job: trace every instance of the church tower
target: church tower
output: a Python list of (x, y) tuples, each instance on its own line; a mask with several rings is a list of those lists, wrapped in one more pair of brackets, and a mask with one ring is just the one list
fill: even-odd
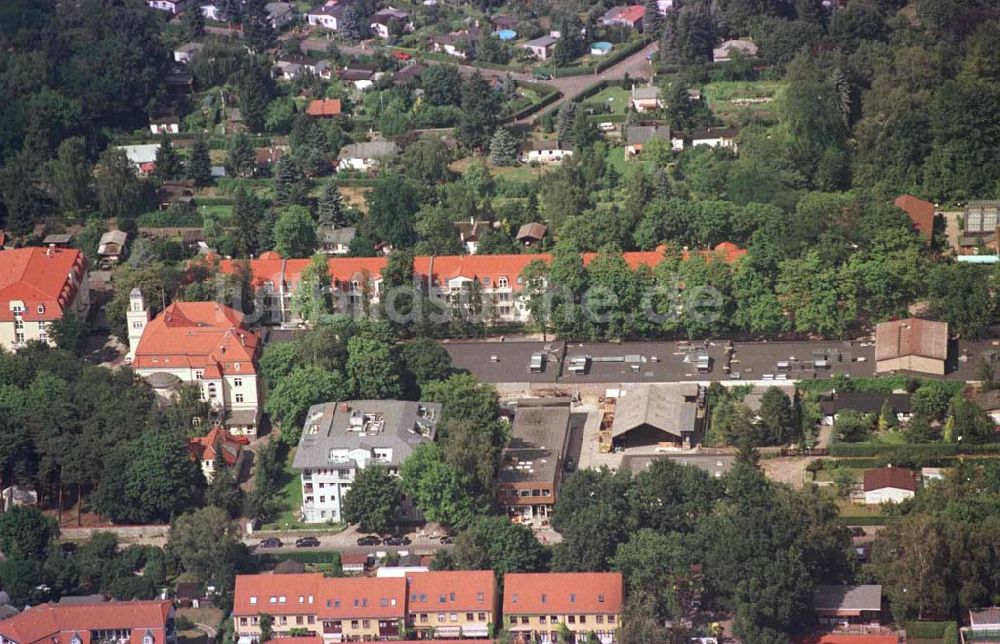
[(127, 315), (129, 355), (133, 355), (137, 348), (144, 331), (150, 319), (149, 311), (145, 304), (144, 298), (141, 292), (138, 288), (134, 288), (130, 293)]

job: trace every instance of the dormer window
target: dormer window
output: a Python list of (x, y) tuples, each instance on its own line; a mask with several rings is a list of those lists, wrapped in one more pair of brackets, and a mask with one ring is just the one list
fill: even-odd
[(70, 641), (71, 644), (82, 644), (82, 640), (78, 634), (74, 634), (71, 640)]
[(250, 604), (252, 605), (256, 605), (257, 603), (257, 597), (255, 596), (250, 596)]
[(18, 304), (13, 304), (11, 308), (12, 311), (14, 315), (20, 315), (24, 310), (22, 305)]
[(144, 635), (142, 640), (143, 644), (154, 644), (154, 640), (153, 636), (151, 632), (147, 630)]
[(235, 370), (238, 371), (241, 369), (241, 364), (240, 362), (236, 362), (234, 365)]
[(36, 309), (38, 314), (40, 315), (44, 314), (45, 310), (45, 306), (43, 304), (39, 304)]
[(498, 286), (501, 288), (508, 288), (509, 284), (508, 279), (506, 276), (500, 276), (498, 279)]

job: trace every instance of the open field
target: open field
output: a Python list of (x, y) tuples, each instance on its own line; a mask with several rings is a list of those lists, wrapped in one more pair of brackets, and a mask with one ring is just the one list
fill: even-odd
[(742, 114), (751, 114), (759, 116), (767, 116), (774, 113), (778, 99), (784, 86), (783, 81), (720, 81), (707, 84), (703, 89), (703, 95), (707, 104), (714, 114), (725, 121), (734, 121)]

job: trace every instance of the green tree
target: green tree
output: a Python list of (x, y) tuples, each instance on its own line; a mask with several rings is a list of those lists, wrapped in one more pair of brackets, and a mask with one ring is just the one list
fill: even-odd
[(156, 154), (154, 175), (161, 181), (165, 181), (177, 179), (181, 176), (182, 166), (180, 159), (174, 148), (168, 135), (164, 130), (161, 134), (158, 148)]
[(366, 195), (368, 209), (367, 224), (375, 240), (387, 242), (396, 248), (402, 249), (412, 245), (415, 240), (414, 225), (414, 217), (420, 205), (419, 195), (415, 187), (400, 175), (393, 173), (386, 173), (379, 177), (371, 192)]
[(627, 542), (618, 547), (611, 566), (622, 573), (627, 582), (629, 595), (647, 597), (654, 602), (656, 618), (661, 621), (682, 615), (681, 609), (691, 565), (680, 534), (674, 532), (663, 534), (651, 529), (645, 528), (634, 533)]
[(70, 313), (66, 313), (49, 327), (49, 334), (58, 348), (71, 352), (75, 355), (80, 356), (86, 351), (90, 328), (87, 322)]
[(0, 550), (9, 558), (41, 561), (46, 558), (51, 543), (59, 534), (58, 523), (52, 518), (46, 516), (34, 507), (16, 506), (0, 515)]
[(245, 68), (238, 78), (238, 100), (243, 120), (249, 132), (254, 133), (260, 133), (264, 131), (267, 108), (273, 93), (270, 80), (266, 74), (258, 65), (254, 64)]
[(964, 443), (977, 444), (991, 442), (996, 440), (995, 424), (990, 416), (981, 408), (973, 402), (957, 396), (951, 401), (952, 415), (954, 422), (954, 434), (957, 440)]
[(544, 550), (529, 527), (513, 523), (504, 517), (482, 517), (457, 536), (453, 552), (454, 564), (457, 569), (491, 569), (500, 574), (515, 572), (533, 572), (541, 570), (544, 554)]
[(316, 234), (311, 215), (304, 206), (290, 206), (283, 209), (275, 222), (273, 232), (275, 243), (274, 250), (283, 257), (292, 258), (311, 256), (316, 248)]
[(356, 475), (350, 489), (343, 498), (342, 516), (348, 523), (360, 525), (361, 530), (369, 532), (384, 533), (390, 529), (399, 513), (403, 497), (402, 488), (398, 478), (390, 474), (386, 469), (373, 464), (360, 470)]
[(167, 551), (178, 560), (185, 571), (202, 583), (215, 586), (220, 593), (227, 594), (234, 588), (235, 574), (248, 558), (247, 550), (240, 538), (238, 527), (221, 508), (210, 506), (180, 516), (173, 522), (168, 536)]
[(292, 296), (292, 308), (303, 320), (312, 324), (320, 323), (333, 312), (333, 304), (331, 291), (332, 281), (329, 270), (328, 258), (322, 253), (316, 253), (301, 274), (299, 284)]
[(242, 12), (243, 40), (254, 53), (262, 53), (273, 46), (275, 38), (275, 31), (266, 8), (265, 0), (245, 0)]
[(347, 379), (339, 372), (329, 372), (314, 366), (304, 366), (296, 369), (288, 376), (278, 382), (270, 392), (265, 407), (271, 416), (281, 427), (281, 441), (291, 445), (297, 444), (301, 433), (301, 427), (310, 406), (324, 402), (352, 399), (352, 392)]
[(857, 411), (848, 409), (838, 413), (834, 423), (834, 430), (838, 439), (844, 442), (861, 442), (867, 440), (871, 432), (872, 426), (872, 419), (867, 415)]
[(105, 217), (118, 219), (133, 218), (137, 215), (141, 201), (141, 187), (133, 166), (123, 151), (109, 147), (100, 157), (98, 174), (96, 180), (98, 201), (101, 212)]
[(279, 160), (276, 166), (273, 186), (277, 203), (283, 205), (303, 204), (306, 198), (307, 188), (306, 179), (297, 161), (291, 155), (286, 155)]
[(981, 266), (957, 263), (958, 264), (938, 264), (931, 269), (928, 276), (928, 298), (932, 314), (937, 318), (948, 322), (951, 332), (970, 339), (981, 337), (986, 333), (989, 321), (996, 307), (995, 301), (990, 294), (990, 284)]
[(228, 466), (222, 456), (222, 448), (217, 446), (212, 478), (205, 490), (205, 502), (209, 505), (221, 508), (232, 518), (238, 517), (243, 505), (243, 495), (233, 469)]
[(358, 335), (351, 338), (347, 344), (348, 353), (347, 372), (357, 396), (363, 399), (388, 399), (397, 398), (402, 395), (402, 382), (392, 350), (383, 341)]
[(943, 418), (948, 409), (951, 396), (948, 390), (936, 383), (928, 382), (917, 389), (913, 394), (911, 403), (913, 412), (933, 420), (939, 420)]
[(407, 146), (401, 157), (403, 167), (406, 178), (420, 185), (438, 184), (446, 182), (453, 177), (449, 165), (453, 157), (452, 151), (441, 139), (426, 139)]
[(56, 157), (49, 162), (49, 175), (58, 207), (68, 213), (81, 213), (94, 204), (93, 169), (87, 156), (86, 141), (81, 137), (71, 137), (64, 140), (59, 146)]
[(452, 65), (432, 65), (422, 73), (420, 81), (426, 99), (430, 104), (435, 106), (456, 105), (460, 103), (462, 96), (462, 79), (457, 67)]
[(185, 35), (188, 40), (194, 40), (202, 38), (205, 33), (205, 17), (198, 7), (190, 7), (188, 10), (183, 12), (182, 19), (182, 25)]
[(517, 164), (517, 141), (507, 128), (500, 127), (496, 129), (490, 142), (490, 160), (493, 165), (498, 166), (512, 166)]
[(267, 204), (260, 198), (251, 192), (239, 188), (234, 195), (233, 217), (235, 230), (234, 235), (234, 249), (239, 257), (247, 257), (260, 251), (262, 247), (262, 239), (271, 235), (269, 231), (265, 236), (262, 226), (266, 220)]
[(857, 485), (857, 481), (854, 475), (848, 467), (838, 466), (830, 470), (830, 477), (833, 482), (838, 495), (843, 498), (849, 497)]
[(403, 345), (400, 356), (406, 371), (412, 375), (417, 385), (422, 386), (431, 381), (439, 381), (447, 379), (452, 374), (452, 363), (450, 355), (441, 343), (430, 338), (418, 337)]
[(345, 227), (350, 223), (342, 197), (336, 184), (331, 181), (327, 183), (318, 202), (318, 223), (321, 225), (332, 226), (336, 228)]
[(786, 394), (776, 387), (769, 387), (762, 397), (758, 415), (760, 423), (767, 434), (766, 440), (770, 444), (783, 444), (795, 439), (798, 433), (799, 424), (795, 416), (795, 411), (791, 401)]
[(483, 150), (487, 148), (491, 137), (498, 124), (499, 115), (501, 111), (498, 97), (493, 91), (488, 82), (478, 72), (462, 83), (461, 102), (462, 111), (460, 120), (456, 129), (456, 136), (463, 146), (473, 150)]
[(199, 135), (193, 142), (188, 161), (186, 170), (187, 178), (195, 182), (196, 186), (205, 186), (211, 184), (212, 180), (211, 169), (211, 163), (209, 155), (209, 151), (207, 143), (203, 137)]
[(229, 145), (227, 154), (226, 167), (227, 173), (235, 177), (248, 178), (252, 175), (255, 169), (256, 160), (255, 151), (250, 139), (245, 133), (240, 132), (235, 134)]
[(477, 518), (487, 513), (489, 507), (467, 492), (474, 484), (471, 476), (448, 464), (440, 446), (432, 442), (419, 445), (403, 464), (400, 471), (404, 490), (428, 520), (461, 529), (467, 527)]

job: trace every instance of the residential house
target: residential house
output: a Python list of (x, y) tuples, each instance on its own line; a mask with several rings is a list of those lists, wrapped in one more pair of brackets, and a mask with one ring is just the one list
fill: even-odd
[(188, 42), (175, 49), (173, 53), (174, 61), (183, 64), (188, 64), (198, 52), (202, 50), (204, 46), (202, 43), (192, 42)]
[(219, 22), (223, 22), (224, 15), (221, 7), (217, 3), (200, 4), (200, 9), (204, 17), (208, 20)]
[[(996, 424), (1000, 425), (1000, 390), (990, 390), (988, 391), (981, 391), (967, 392), (966, 397), (977, 405), (991, 417)], [(994, 363), (995, 359), (991, 355), (987, 360)]]
[(377, 169), (384, 163), (397, 155), (399, 150), (397, 145), (393, 142), (383, 141), (356, 143), (345, 145), (340, 151), (338, 158), (337, 170), (357, 170), (363, 172), (370, 172)]
[(740, 56), (744, 58), (756, 58), (758, 51), (758, 47), (752, 40), (746, 39), (732, 39), (724, 42), (713, 49), (713, 62), (717, 63), (730, 61), (735, 56)]
[(196, 187), (192, 180), (171, 180), (163, 182), (156, 192), (156, 202), (160, 210), (165, 210), (175, 203), (190, 204), (194, 204), (194, 192)]
[(171, 15), (175, 15), (181, 12), (184, 8), (186, 4), (186, 0), (147, 0), (147, 5), (151, 8), (170, 13)]
[(294, 20), (296, 16), (295, 5), (288, 2), (270, 2), (265, 4), (265, 10), (272, 26), (276, 29), (280, 29)]
[(499, 14), (490, 18), (490, 21), (494, 27), (494, 31), (514, 30), (518, 25), (518, 20), (516, 17), (506, 14)]
[(291, 80), (296, 78), (307, 72), (318, 76), (318, 71), (317, 66), (323, 61), (313, 57), (296, 54), (282, 55), (275, 63), (275, 69), (277, 70), (278, 76), (286, 80)]
[(551, 515), (565, 470), (570, 430), (570, 400), (566, 398), (520, 399), (515, 410), (510, 442), (503, 450), (497, 478), (497, 497), (499, 506), (513, 519), (519, 522), (530, 523), (535, 519), (545, 519)]
[(891, 414), (900, 422), (906, 422), (911, 416), (911, 396), (907, 393), (900, 393), (886, 394), (863, 392), (851, 392), (840, 392), (827, 396), (821, 403), (821, 407), (824, 423), (832, 425), (839, 414), (845, 410), (851, 410), (866, 414), (880, 414), (884, 406), (888, 405)]
[(554, 46), (558, 39), (551, 35), (547, 35), (522, 43), (519, 47), (526, 49), (538, 60), (547, 60), (552, 54)]
[(61, 249), (66, 248), (70, 248), (73, 239), (73, 235), (68, 233), (54, 233), (45, 236), (42, 241), (42, 246), (49, 248), (56, 248)]
[(120, 230), (112, 230), (104, 233), (100, 239), (97, 254), (103, 263), (116, 264), (120, 259), (124, 253), (127, 240), (127, 233)]
[(885, 467), (865, 471), (863, 481), (864, 501), (866, 505), (878, 505), (885, 502), (892, 503), (897, 503), (914, 496), (917, 488), (917, 475), (909, 469), (894, 467)]
[(319, 523), (341, 520), (342, 496), (349, 490), (358, 472), (371, 464), (387, 467), (390, 473), (397, 474), (400, 466), (419, 444), (433, 442), (442, 407), (437, 403), (390, 400), (359, 400), (327, 403), (313, 406), (309, 409), (292, 468), (299, 473), (302, 487), (302, 512), (305, 523)]
[(350, 245), (356, 236), (356, 227), (346, 227), (336, 228), (332, 226), (321, 225), (317, 227), (317, 240), (322, 251), (327, 254), (332, 255), (347, 255), (350, 251)]
[(628, 469), (633, 475), (637, 475), (651, 467), (656, 460), (667, 459), (681, 465), (686, 465), (696, 467), (704, 471), (714, 478), (720, 478), (731, 470), (736, 462), (736, 456), (731, 454), (700, 454), (696, 453), (680, 454), (661, 454), (647, 455), (642, 454), (626, 455), (622, 460), (621, 469)]
[(180, 132), (180, 117), (177, 115), (163, 115), (165, 116), (151, 117), (149, 126), (151, 133), (156, 134), (162, 133), (177, 134)]
[(320, 637), (326, 642), (399, 639), (406, 621), (407, 580), (403, 578), (376, 578), (354, 577), (328, 578), (321, 573), (237, 575), (232, 610), (236, 640), (240, 644), (259, 641), (261, 635), (260, 618), (263, 613), (273, 617), (272, 633), (284, 638), (293, 634)]
[(155, 169), (156, 156), (160, 146), (158, 144), (145, 144), (117, 146), (116, 149), (123, 151), (128, 159), (136, 168), (139, 174), (143, 176), (149, 176)]
[(565, 157), (573, 156), (573, 149), (569, 146), (563, 146), (559, 141), (551, 140), (543, 140), (532, 143), (521, 155), (522, 161), (526, 163), (542, 163), (546, 164), (555, 163), (561, 163)]
[(368, 89), (373, 85), (377, 75), (376, 74), (373, 65), (366, 63), (351, 62), (344, 69), (339, 72), (339, 76), (344, 82), (348, 82), (353, 84), (357, 90), (362, 91)]
[(602, 26), (624, 26), (633, 29), (641, 29), (642, 21), (645, 15), (645, 6), (640, 4), (635, 5), (621, 6), (615, 6), (605, 12), (598, 21)]
[(515, 237), (516, 241), (525, 246), (531, 246), (539, 244), (544, 238), (548, 228), (544, 224), (537, 222), (532, 222), (521, 225)]
[(882, 589), (880, 585), (820, 585), (815, 588), (813, 603), (819, 623), (824, 626), (861, 625), (877, 627), (881, 619)]
[(326, 3), (307, 12), (306, 17), (308, 25), (318, 26), (335, 31), (339, 29), (341, 19), (345, 11), (351, 4), (334, 0)]
[(51, 644), (56, 641), (68, 644), (87, 644), (91, 642), (115, 642), (121, 644), (176, 644), (175, 610), (170, 600), (96, 602), (90, 600), (78, 603), (46, 603), (29, 608), (19, 614), (0, 621), (0, 641), (4, 644)]
[(729, 148), (735, 151), (737, 147), (736, 140), (739, 133), (739, 128), (707, 128), (693, 131), (691, 134), (691, 146), (705, 145), (715, 148)]
[(623, 576), (617, 572), (580, 572), (576, 573), (508, 573), (504, 578), (503, 612), (505, 628), (516, 642), (540, 642), (548, 644), (565, 641), (560, 633), (564, 627), (570, 632), (569, 644), (583, 644), (588, 641), (589, 633), (594, 633), (602, 644), (610, 644), (616, 641), (617, 631), (621, 624), (624, 595)]
[(460, 221), (453, 224), (467, 253), (472, 254), (476, 254), (478, 247), (478, 243), (482, 235), (494, 227), (491, 221), (476, 221), (473, 216), (469, 221)]
[(223, 427), (215, 426), (205, 436), (188, 438), (188, 447), (193, 459), (199, 463), (206, 481), (211, 481), (215, 474), (215, 462), (220, 453), (226, 467), (233, 468), (237, 480), (241, 480), (243, 472), (239, 471), (245, 460), (240, 459), (244, 447), (249, 444), (249, 440), (244, 436), (236, 436)]
[(287, 150), (283, 147), (271, 146), (267, 148), (259, 148), (255, 149), (255, 169), (256, 173), (267, 175), (272, 174), (272, 169), (284, 155)]
[(451, 32), (447, 34), (437, 35), (432, 37), (431, 42), (432, 51), (448, 54), (465, 60), (469, 54), (475, 47), (477, 41), (480, 35), (480, 29), (476, 25), (469, 28)]
[(661, 140), (668, 144), (673, 151), (679, 151), (683, 149), (683, 139), (678, 136), (671, 136), (671, 129), (665, 125), (629, 125), (626, 130), (625, 160), (633, 159), (641, 154), (645, 145), (654, 140)]
[(876, 373), (900, 371), (912, 371), (940, 375), (944, 375), (948, 351), (948, 324), (943, 322), (911, 318), (884, 322), (876, 325)]
[(177, 66), (165, 75), (164, 79), (164, 83), (169, 93), (176, 95), (186, 95), (191, 93), (193, 89), (193, 74), (182, 66)]
[(307, 105), (306, 115), (317, 118), (331, 118), (341, 115), (342, 105), (340, 99), (314, 99)]
[(344, 573), (347, 574), (362, 575), (373, 560), (373, 555), (365, 553), (359, 553), (343, 552), (341, 555), (341, 566)]
[[(523, 270), (533, 261), (550, 262), (552, 257), (544, 252), (535, 254), (415, 256), (413, 268), (415, 279), (420, 281), (431, 297), (442, 304), (456, 301), (467, 294), (473, 280), (479, 281), (488, 308), (499, 323), (523, 323), (529, 320), (529, 310), (524, 294)], [(307, 258), (282, 259), (277, 253), (267, 252), (250, 262), (253, 285), (257, 290), (264, 312), (263, 323), (290, 325), (300, 322), (291, 306), (291, 299), (300, 279), (301, 272), (311, 261)], [(380, 301), (381, 275), (387, 261), (385, 257), (354, 258), (331, 257), (328, 263), (331, 277), (334, 305), (339, 312), (349, 315), (364, 315)], [(712, 250), (699, 251), (700, 255), (710, 261), (718, 260), (733, 264), (747, 252), (726, 241)], [(622, 257), (633, 271), (642, 265), (653, 268), (662, 261), (664, 251), (660, 249), (649, 251), (623, 253)], [(218, 266), (223, 273), (234, 273), (236, 264), (233, 260), (221, 260)], [(585, 266), (597, 257), (597, 253), (583, 253)], [(683, 253), (682, 258), (687, 259), (692, 253)]]
[(460, 570), (456, 571), (436, 571), (409, 573), (405, 575), (408, 587), (408, 625), (417, 634), (417, 639), (464, 638), (487, 638), (490, 634), (491, 626), (496, 624), (497, 610), (497, 585), (493, 570)]
[(633, 108), (640, 113), (655, 111), (664, 107), (664, 103), (660, 97), (660, 90), (657, 86), (637, 87), (633, 85), (630, 98)]
[(189, 608), (211, 608), (214, 604), (213, 599), (206, 594), (205, 589), (201, 583), (195, 582), (180, 582), (176, 584), (174, 594), (174, 602), (178, 607)]
[(965, 631), (963, 641), (983, 641), (987, 640), (994, 641), (1000, 634), (1000, 608), (995, 606), (981, 609), (969, 611), (969, 626)]
[(998, 243), (998, 228), (1000, 228), (1000, 201), (971, 201), (965, 206), (963, 216), (963, 234), (960, 240), (960, 245), (963, 252), (970, 252), (980, 246), (984, 246), (996, 253), (1000, 247)]
[(930, 243), (932, 239), (935, 219), (936, 215), (936, 206), (932, 203), (907, 194), (899, 196), (895, 201), (894, 204), (909, 216), (914, 226), (926, 244)]
[(644, 385), (623, 390), (615, 405), (615, 413), (611, 432), (614, 446), (627, 447), (641, 446), (663, 448), (691, 448), (692, 436), (696, 428), (699, 388), (697, 384), (691, 383), (683, 386)]
[(404, 66), (393, 74), (392, 79), (395, 85), (406, 85), (410, 83), (415, 82), (426, 69), (422, 64), (412, 62)]
[(0, 250), (0, 348), (12, 351), (24, 347), (28, 341), (36, 340), (55, 346), (49, 333), (50, 325), (68, 314), (83, 320), (88, 316), (90, 305), (90, 295), (88, 287), (88, 266), (85, 256), (77, 249), (50, 247), (28, 247), (12, 250)]
[(260, 417), (262, 398), (256, 368), (261, 346), (260, 338), (247, 328), (243, 314), (229, 307), (213, 302), (173, 302), (153, 320), (140, 289), (132, 289), (127, 312), (129, 352), (125, 358), (138, 375), (148, 380), (161, 399), (168, 400), (181, 382), (198, 385), (202, 398), (208, 402), (213, 416), (226, 428), (238, 435), (255, 436)]
[(413, 25), (409, 18), (409, 13), (389, 7), (376, 11), (371, 17), (370, 29), (376, 35), (387, 40), (390, 36), (397, 35), (396, 29), (403, 31), (412, 31)]

